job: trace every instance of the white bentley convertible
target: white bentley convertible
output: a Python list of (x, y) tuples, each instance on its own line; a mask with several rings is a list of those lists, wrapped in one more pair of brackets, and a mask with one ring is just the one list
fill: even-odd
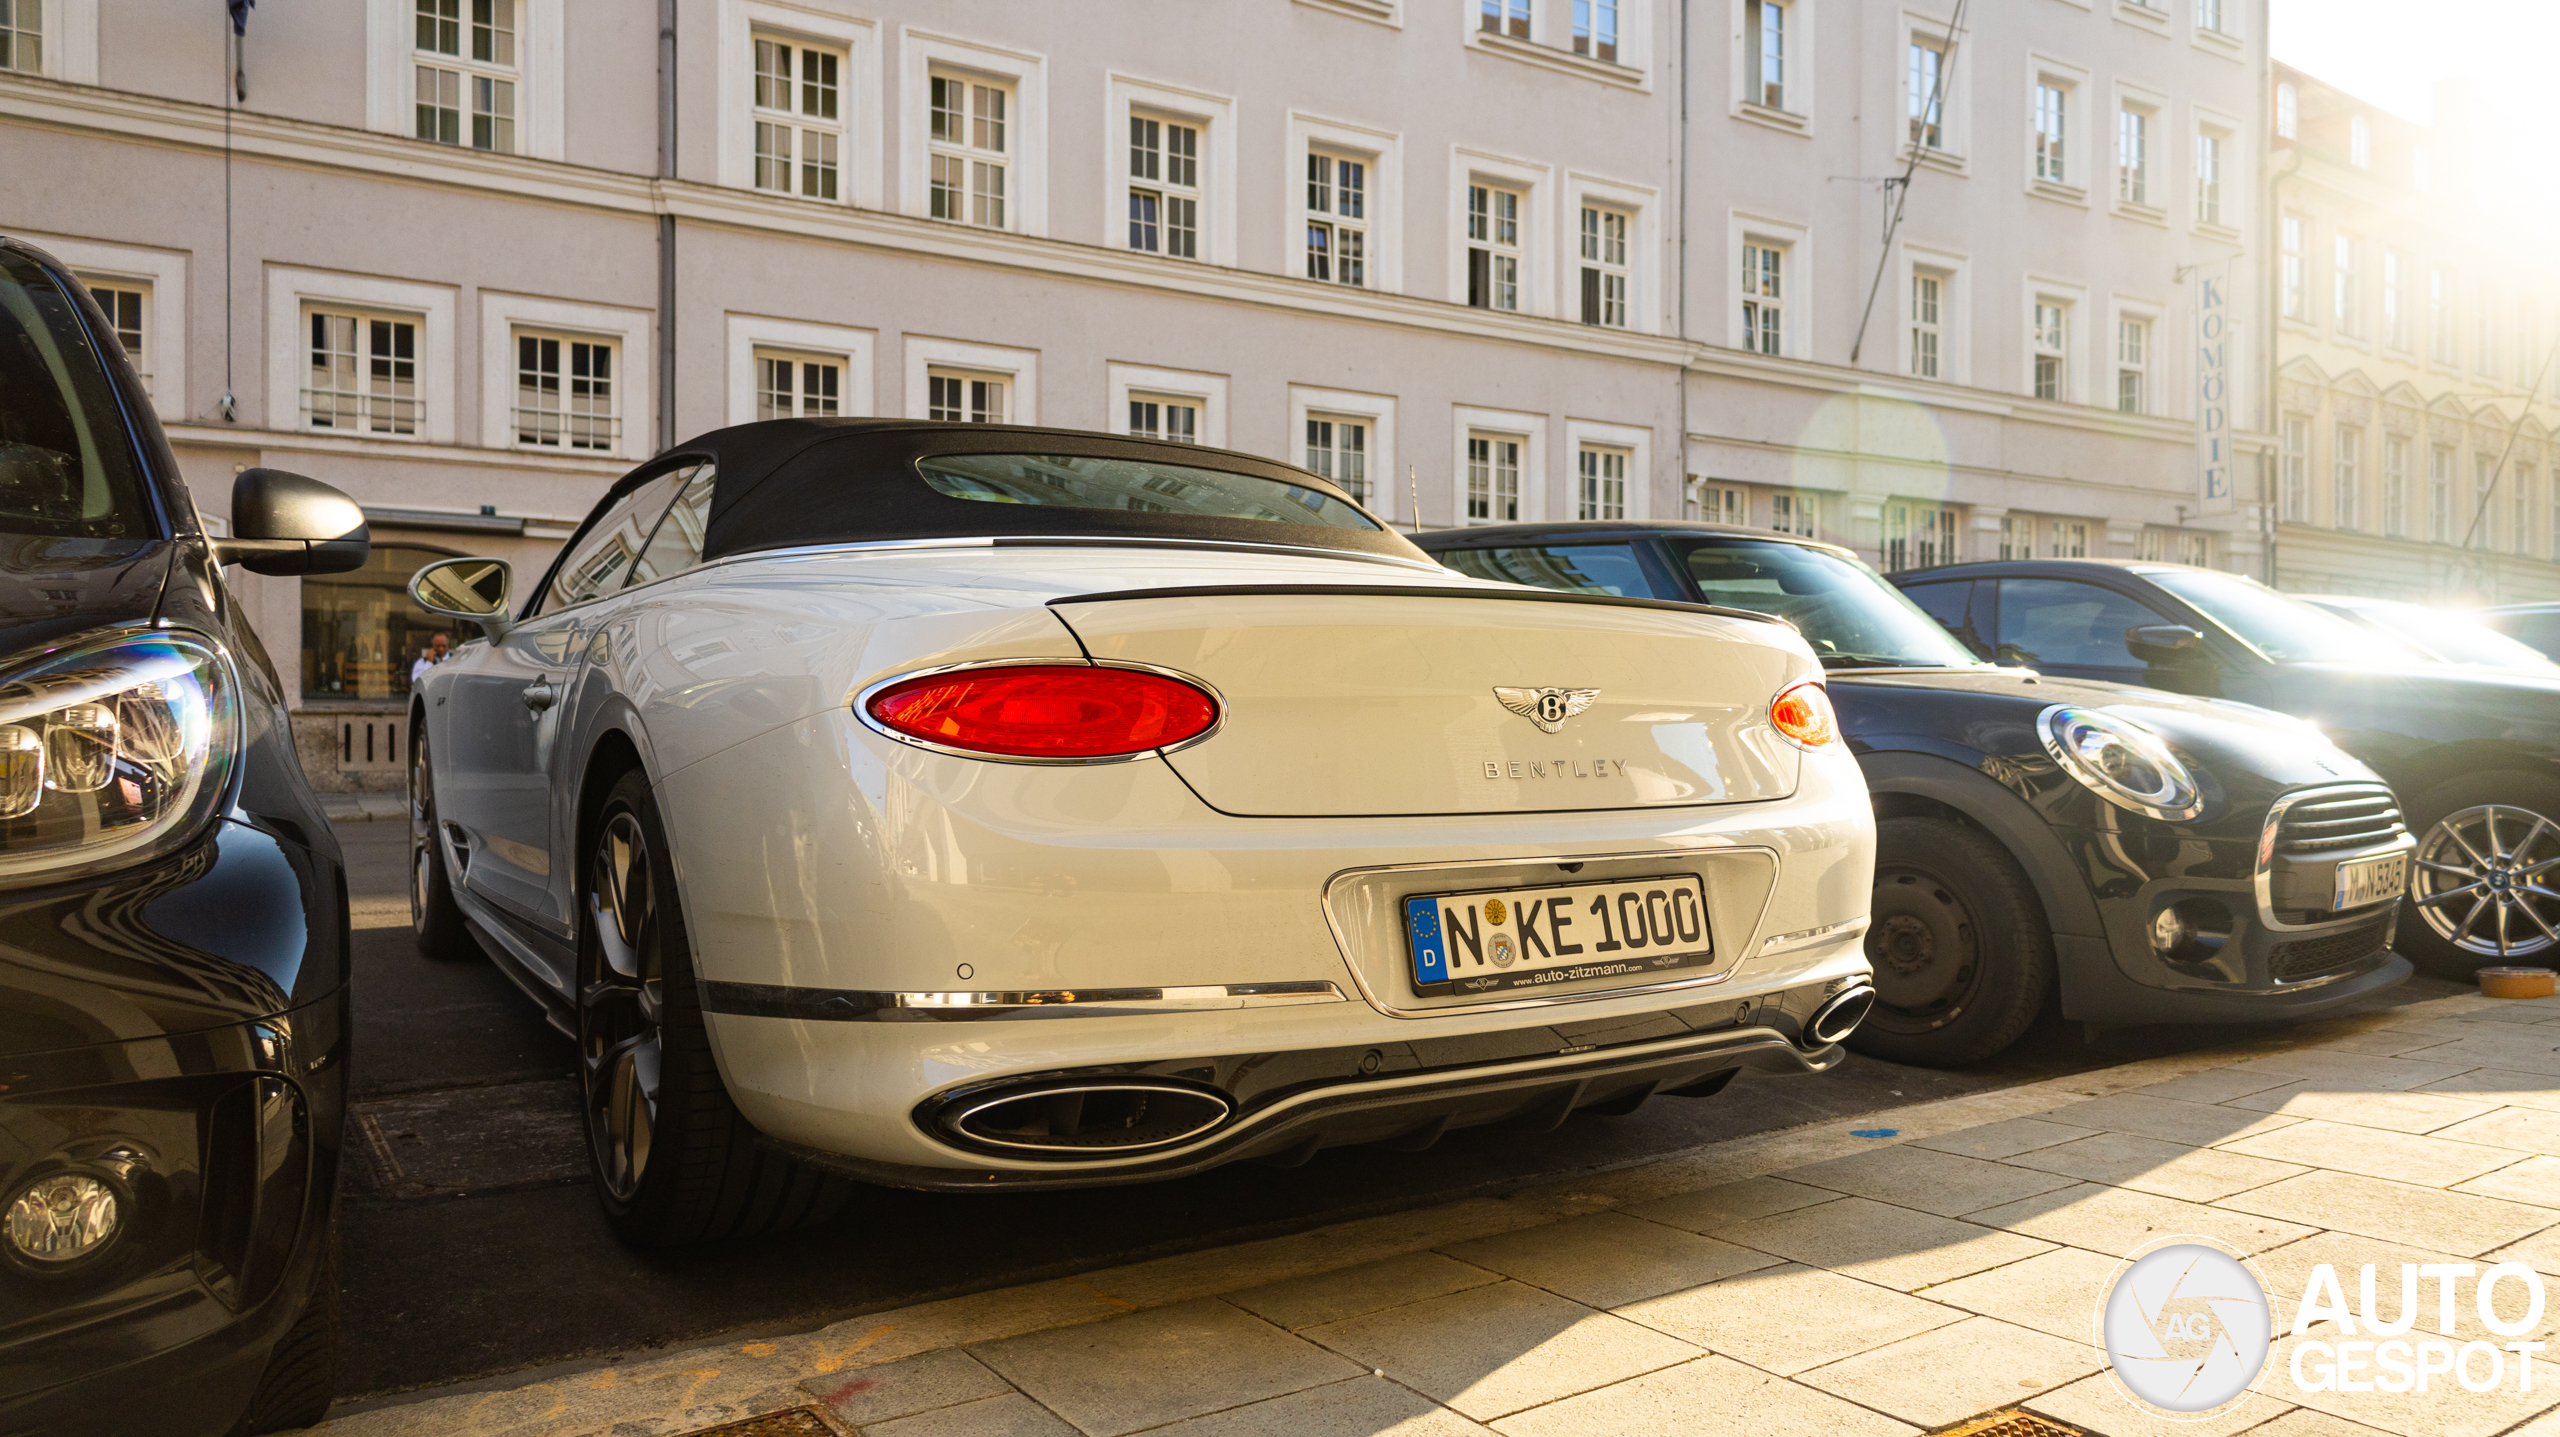
[(598, 1194), (622, 1237), (646, 1245), (739, 1234), (833, 1211), (861, 1180), (923, 1188), (1127, 1183), (1245, 1159), (1292, 1164), (1331, 1144), (1427, 1145), (1456, 1126), (1554, 1127), (1577, 1110), (1625, 1113), (1654, 1094), (1710, 1094), (1742, 1068), (1820, 1071), (1872, 999), (1863, 947), (1873, 848), (1871, 808), (1806, 646), (1784, 622), (1700, 605), (1484, 583), (1442, 569), (1316, 475), (1230, 452), (1028, 428), (818, 419), (713, 432), (621, 479), (513, 611), (502, 562), (457, 558), (421, 570), (411, 589), (424, 605), (485, 630), (422, 680), (413, 717), (413, 916), (429, 955), (487, 951), (580, 1042)]

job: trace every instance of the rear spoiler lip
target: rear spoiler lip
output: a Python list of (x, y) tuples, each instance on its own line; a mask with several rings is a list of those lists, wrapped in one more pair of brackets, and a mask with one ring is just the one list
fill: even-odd
[(1154, 599), (1173, 599), (1269, 595), (1364, 595), (1435, 598), (1458, 598), (1586, 604), (1671, 611), (1774, 624), (1794, 630), (1792, 623), (1780, 617), (1757, 611), (1672, 600), (1565, 592), (1522, 585), (1470, 587), (1460, 585), (1240, 584), (1109, 591), (1051, 598), (1047, 606)]

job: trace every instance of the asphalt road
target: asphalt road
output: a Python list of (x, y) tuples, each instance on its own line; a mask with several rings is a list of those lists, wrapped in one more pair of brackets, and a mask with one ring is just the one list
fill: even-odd
[(376, 821), (341, 825), (355, 895), (356, 1094), (344, 1207), (345, 1326), (341, 1393), (348, 1399), (709, 1337), (799, 1331), (858, 1313), (1301, 1229), (1364, 1214), (1510, 1190), (1729, 1138), (2023, 1082), (2232, 1038), (2229, 1029), (2153, 1029), (2112, 1032), (2088, 1042), (2076, 1027), (2050, 1023), (1993, 1064), (1957, 1075), (1859, 1059), (1817, 1079), (1745, 1076), (1712, 1099), (1659, 1098), (1626, 1117), (1580, 1116), (1548, 1135), (1457, 1132), (1427, 1151), (1329, 1150), (1296, 1170), (1240, 1165), (1164, 1185), (1057, 1193), (936, 1195), (875, 1189), (835, 1222), (796, 1234), (657, 1257), (623, 1250), (598, 1220), (587, 1183), (570, 1044), (486, 961), (433, 964), (412, 946), (403, 885), (405, 825)]

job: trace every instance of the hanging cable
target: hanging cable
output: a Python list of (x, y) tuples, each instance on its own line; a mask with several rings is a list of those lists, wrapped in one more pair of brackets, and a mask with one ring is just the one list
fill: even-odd
[(232, 114), (236, 103), (245, 103), (245, 26), (248, 12), (256, 0), (226, 0), (228, 32), (224, 37), (231, 73), (225, 88), (224, 123), (224, 269), (225, 313), (225, 384), (220, 406), (222, 418), (228, 423), (236, 420), (233, 360), (234, 341), (233, 180)]
[(2488, 484), (2482, 487), (2473, 518), (2465, 533), (2461, 548), (2467, 551), (2485, 522), (2498, 485), (2503, 476), (2535, 397), (2543, 393), (2555, 358), (2560, 358), (2560, 340), (2556, 340), (2552, 350), (2548, 352), (2530, 390), (2526, 394), (2497, 462), (2492, 468)]
[[(1884, 231), (1882, 249), (1848, 359), (1853, 368), (1857, 363), (1875, 303), (1892, 256), (1892, 243), (1902, 218), (1913, 178), (1928, 148), (1915, 136), (1910, 141), (1911, 154), (1901, 175), (1884, 181), (1894, 199)], [(1958, 0), (1946, 33), (1946, 47), (1919, 118), (1922, 125), (1943, 124), (1943, 98), (1957, 55), (1968, 0)]]

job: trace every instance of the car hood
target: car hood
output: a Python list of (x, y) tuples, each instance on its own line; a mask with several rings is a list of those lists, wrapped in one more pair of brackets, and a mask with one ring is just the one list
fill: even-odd
[(31, 535), (0, 530), (0, 663), (89, 629), (148, 620), (156, 611), (176, 546), (165, 540), (98, 540)]
[(1852, 748), (1861, 751), (1930, 751), (1974, 767), (2000, 763), (2050, 764), (2036, 726), (2040, 714), (2054, 705), (2074, 705), (2118, 714), (2158, 733), (2194, 771), (2207, 802), (2206, 823), (2223, 814), (2255, 814), (2281, 792), (2310, 785), (2377, 780), (2372, 770), (2331, 743), (2317, 728), (2297, 718), (2234, 701), (2202, 698), (2132, 685), (2037, 675), (2011, 669), (1835, 672), (1828, 684)]

